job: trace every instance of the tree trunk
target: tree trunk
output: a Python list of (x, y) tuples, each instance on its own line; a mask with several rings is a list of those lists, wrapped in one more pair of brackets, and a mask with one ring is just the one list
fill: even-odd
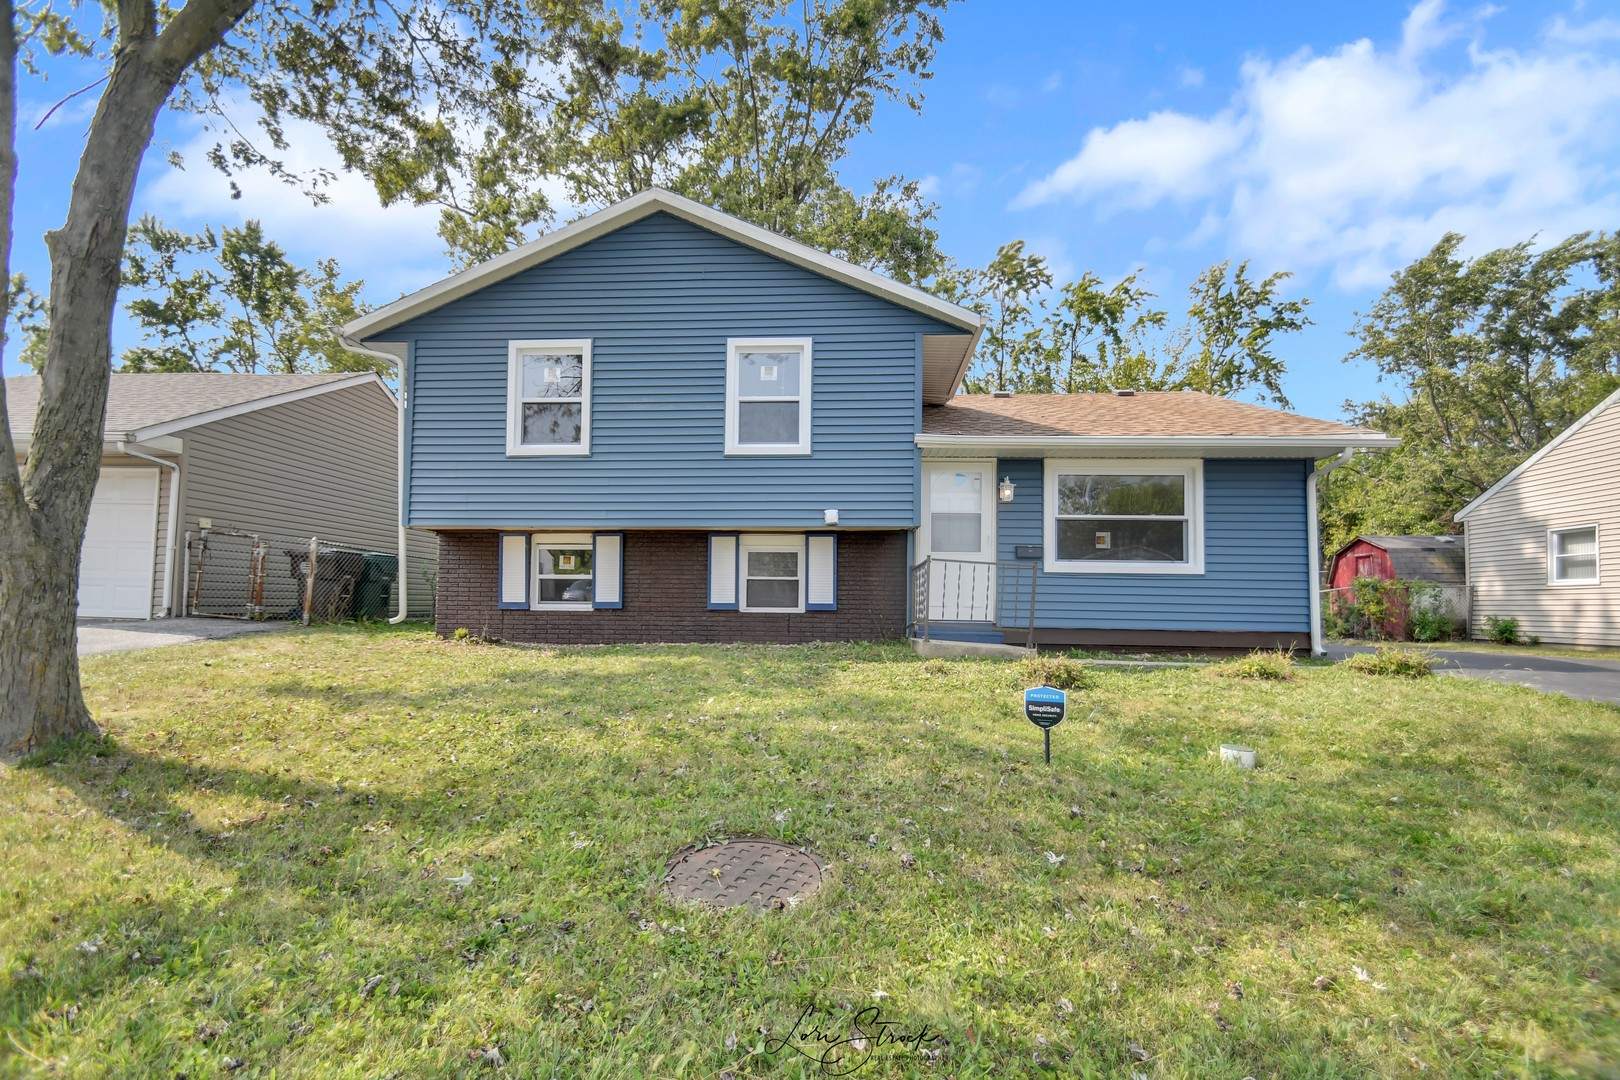
[[(157, 113), (188, 68), (248, 12), (253, 0), (192, 0), (154, 37), (155, 12), (149, 1), (127, 0), (119, 4), (120, 43), (81, 156), (64, 226), (45, 235), (51, 260), (50, 327), (38, 412), (18, 491), (0, 464), (0, 757), (27, 752), (58, 736), (96, 729), (81, 696), (75, 623), (79, 555), (100, 462), (111, 361), (110, 336), (131, 202), (141, 159), (151, 140)], [(0, 430), (0, 454), (15, 455), (10, 439)], [(14, 66), (6, 105), (14, 118)], [(0, 398), (0, 428), (6, 419)]]
[(96, 729), (82, 698), (77, 660), (74, 615), (78, 559), (60, 559), (57, 546), (30, 535), (0, 558), (0, 627), (7, 628), (0, 636), (0, 747), (9, 756), (35, 749), (54, 737)]

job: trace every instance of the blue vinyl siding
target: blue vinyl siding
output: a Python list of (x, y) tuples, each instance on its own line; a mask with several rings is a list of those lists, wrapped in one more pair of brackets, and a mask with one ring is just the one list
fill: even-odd
[[(656, 214), (420, 317), (383, 336), (410, 343), (412, 360), (408, 421), (408, 522), (425, 527), (816, 528), (826, 508), (838, 508), (844, 527), (911, 527), (916, 524), (919, 465), (914, 440), (920, 407), (921, 335), (957, 332), (951, 327), (663, 214)], [(730, 337), (812, 337), (812, 454), (808, 457), (724, 457), (726, 339)], [(505, 453), (507, 342), (534, 338), (591, 338), (593, 347), (591, 454), (587, 457), (508, 458)]]
[[(1201, 575), (1039, 573), (1036, 623), (1040, 628), (1309, 632), (1308, 526), (1305, 497), (1309, 461), (1208, 459), (1204, 462), (1205, 572)], [(1000, 560), (1014, 560), (1016, 544), (1043, 544), (1044, 461), (1036, 460), (1000, 460), (996, 475), (1009, 477), (1017, 484), (1015, 502), (999, 506), (997, 540)]]

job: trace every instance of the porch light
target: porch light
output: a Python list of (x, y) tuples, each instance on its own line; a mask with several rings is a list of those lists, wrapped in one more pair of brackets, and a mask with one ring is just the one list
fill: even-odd
[(1005, 476), (998, 486), (997, 490), (998, 500), (1001, 503), (1011, 503), (1014, 499), (1016, 485)]

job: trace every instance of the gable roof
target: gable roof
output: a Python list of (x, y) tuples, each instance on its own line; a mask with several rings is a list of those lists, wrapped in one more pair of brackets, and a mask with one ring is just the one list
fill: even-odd
[(1578, 432), (1599, 415), (1620, 400), (1620, 390), (1616, 390), (1587, 413), (1509, 472), (1484, 492), (1469, 503), (1454, 515), (1454, 521), (1464, 521), (1479, 506), (1491, 498), (1507, 485)]
[(985, 321), (983, 315), (834, 256), (661, 188), (651, 188), (517, 248), (405, 296), (391, 304), (353, 320), (339, 330), (347, 345), (380, 340), (389, 330), (494, 283), (541, 264), (600, 237), (656, 213), (664, 212), (734, 241), (895, 304), (932, 317), (963, 332), (962, 342), (951, 341), (947, 356), (936, 347), (926, 359), (951, 369), (948, 384), (942, 371), (929, 380), (932, 396), (943, 400), (959, 386)]
[[(243, 413), (337, 390), (374, 382), (388, 392), (378, 376), (370, 372), (285, 375), (264, 375), (206, 372), (111, 374), (103, 440), (139, 442)], [(5, 379), (7, 406), (13, 440), (19, 444), (31, 440), (43, 380), (37, 376), (18, 376)]]
[(1358, 541), (1363, 541), (1383, 550), (1389, 555), (1392, 568), (1396, 577), (1403, 580), (1422, 580), (1451, 585), (1466, 585), (1466, 556), (1462, 537), (1453, 535), (1358, 535), (1334, 555), (1335, 562)]
[(958, 395), (944, 405), (924, 407), (918, 446), (967, 446), (977, 443), (1007, 447), (1052, 448), (1098, 446), (1239, 444), (1256, 448), (1271, 446), (1301, 450), (1397, 446), (1398, 441), (1371, 429), (1340, 424), (1193, 391), (1160, 392), (990, 395)]

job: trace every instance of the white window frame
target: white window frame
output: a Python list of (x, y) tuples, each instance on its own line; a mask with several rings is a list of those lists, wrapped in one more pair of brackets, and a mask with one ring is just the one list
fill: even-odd
[[(1569, 587), (1592, 586), (1601, 584), (1601, 526), (1595, 523), (1547, 529), (1547, 585), (1554, 587)], [(1557, 560), (1562, 557), (1557, 553), (1556, 539), (1564, 534), (1589, 530), (1594, 531), (1594, 560), (1595, 576), (1589, 579), (1557, 578)]]
[[(725, 426), (725, 455), (732, 456), (802, 456), (811, 454), (812, 438), (812, 339), (807, 337), (787, 338), (749, 338), (727, 339)], [(740, 397), (740, 354), (744, 352), (798, 350), (801, 356), (799, 394), (791, 396), (758, 396)], [(741, 402), (786, 402), (795, 400), (799, 406), (798, 441), (794, 443), (768, 444), (740, 444), (739, 439), (739, 415)]]
[[(1044, 542), (1044, 571), (1050, 573), (1138, 574), (1165, 574), (1198, 575), (1204, 573), (1204, 488), (1203, 461), (1199, 459), (1145, 459), (1049, 460), (1045, 464), (1043, 516)], [(1057, 496), (1059, 477), (1066, 474), (1164, 475), (1180, 473), (1184, 478), (1186, 496), (1184, 520), (1188, 523), (1186, 562), (1061, 560), (1057, 556)], [(1142, 515), (1141, 520), (1159, 519), (1176, 520), (1161, 515)], [(1129, 518), (1133, 515), (1114, 515)]]
[[(595, 594), (596, 576), (593, 532), (536, 532), (530, 536), (530, 565), (529, 573), (530, 609), (538, 611), (592, 611)], [(541, 548), (570, 547), (590, 549), (592, 553), (591, 575), (583, 578), (577, 575), (542, 575), (540, 553)], [(539, 584), (542, 579), (559, 580), (589, 580), (591, 584), (591, 598), (582, 602), (541, 602)]]
[[(509, 340), (506, 454), (510, 457), (545, 456), (584, 456), (590, 454), (592, 369), (592, 339)], [(581, 436), (578, 444), (526, 444), (522, 442), (522, 399), (521, 354), (535, 351), (577, 353), (581, 356), (582, 380), (579, 402), (581, 406)], [(572, 402), (573, 398), (554, 398), (545, 400), (562, 403)]]
[[(788, 614), (804, 612), (806, 600), (807, 548), (804, 534), (743, 534), (738, 539), (738, 575), (737, 600), (739, 610), (745, 612)], [(747, 601), (748, 569), (748, 556), (749, 552), (792, 552), (797, 554), (798, 580), (798, 606), (791, 608), (759, 607), (750, 606)], [(786, 580), (782, 579), (760, 579), (765, 580)]]

